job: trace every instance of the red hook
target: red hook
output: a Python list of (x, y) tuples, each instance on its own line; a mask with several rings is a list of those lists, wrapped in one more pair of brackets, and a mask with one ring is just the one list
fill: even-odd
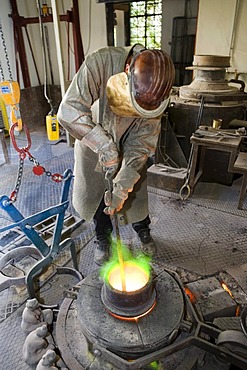
[(14, 133), (14, 128), (17, 127), (18, 127), (18, 123), (15, 123), (11, 126), (10, 131), (10, 136), (14, 147), (16, 151), (20, 153), (27, 152), (31, 147), (31, 139), (29, 131), (26, 125), (24, 123), (23, 126), (27, 139), (27, 146), (25, 147), (19, 148), (16, 142), (15, 136)]

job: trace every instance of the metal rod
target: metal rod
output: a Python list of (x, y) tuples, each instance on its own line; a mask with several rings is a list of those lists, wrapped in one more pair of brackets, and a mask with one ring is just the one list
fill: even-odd
[(117, 243), (117, 251), (118, 259), (120, 267), (120, 273), (122, 285), (122, 290), (125, 291), (126, 291), (126, 284), (124, 266), (124, 261), (122, 252), (122, 248), (120, 234), (117, 215), (115, 212), (114, 217), (115, 227)]

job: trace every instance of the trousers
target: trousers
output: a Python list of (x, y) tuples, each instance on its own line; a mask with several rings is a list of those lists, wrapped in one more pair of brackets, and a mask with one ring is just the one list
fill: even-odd
[[(104, 213), (104, 209), (106, 206), (103, 198), (93, 218), (94, 223), (95, 227), (95, 231), (97, 240), (103, 240), (108, 239), (113, 229), (113, 228), (110, 216)], [(139, 231), (145, 229), (150, 231), (149, 226), (151, 222), (149, 216), (149, 214), (145, 219), (134, 223), (132, 223), (132, 227), (138, 235)]]

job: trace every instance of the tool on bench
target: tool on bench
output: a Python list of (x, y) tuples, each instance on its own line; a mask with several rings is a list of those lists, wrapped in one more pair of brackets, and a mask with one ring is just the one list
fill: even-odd
[[(189, 184), (191, 167), (194, 148), (193, 144), (192, 143), (191, 147), (188, 161), (186, 174), (184, 183), (180, 189), (179, 192), (179, 197), (183, 200), (187, 200), (189, 197), (191, 193), (191, 189)], [(198, 127), (200, 127), (200, 122), (201, 124), (203, 114), (204, 106), (204, 100), (205, 100), (204, 96), (202, 96), (197, 118), (195, 130), (195, 133), (192, 135), (196, 135), (198, 137), (199, 134), (201, 138), (203, 134), (201, 134), (197, 133)]]
[(203, 126), (199, 126), (199, 131), (198, 129), (197, 133), (206, 135), (207, 134), (210, 136), (231, 136), (235, 137), (244, 136), (246, 135), (246, 129), (243, 127), (236, 129), (226, 129), (216, 128), (209, 126), (201, 125)]

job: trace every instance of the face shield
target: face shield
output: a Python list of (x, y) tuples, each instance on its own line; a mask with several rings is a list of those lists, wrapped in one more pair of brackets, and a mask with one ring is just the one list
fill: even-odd
[(154, 50), (142, 50), (133, 57), (131, 62), (128, 74), (124, 72), (115, 75), (110, 78), (107, 83), (107, 91), (108, 102), (112, 111), (117, 115), (125, 117), (132, 117), (155, 118), (160, 116), (167, 107), (169, 101), (169, 97), (175, 75), (175, 71), (173, 63), (170, 57), (162, 51), (153, 49)]
[(107, 82), (106, 91), (107, 96), (109, 105), (114, 114), (123, 117), (133, 117), (140, 118), (140, 114), (137, 112), (132, 103), (130, 95), (130, 91), (128, 78), (127, 73), (124, 72), (117, 74), (110, 77)]

